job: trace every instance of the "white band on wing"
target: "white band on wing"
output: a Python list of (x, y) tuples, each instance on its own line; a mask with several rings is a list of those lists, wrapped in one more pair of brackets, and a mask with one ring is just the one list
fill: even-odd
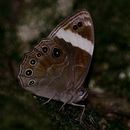
[(74, 33), (73, 32), (69, 30), (64, 30), (62, 27), (56, 34), (57, 37), (60, 38), (64, 39), (65, 41), (71, 43), (73, 46), (78, 47), (86, 51), (91, 55), (93, 54), (94, 45), (91, 41), (86, 38), (84, 38), (78, 34)]

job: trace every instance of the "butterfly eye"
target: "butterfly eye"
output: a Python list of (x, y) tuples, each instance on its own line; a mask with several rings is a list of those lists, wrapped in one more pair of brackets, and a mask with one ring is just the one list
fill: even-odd
[(83, 96), (84, 95), (84, 91), (82, 90), (79, 91), (79, 96)]
[(53, 57), (60, 57), (62, 52), (59, 48), (54, 48), (52, 53)]
[(31, 69), (27, 69), (25, 72), (26, 76), (31, 76), (33, 72)]
[(73, 28), (75, 30), (79, 29), (78, 28), (77, 25), (74, 25)]
[(47, 46), (43, 46), (42, 49), (42, 50), (45, 54), (46, 52), (47, 54), (48, 48)]
[(85, 93), (82, 91), (80, 91), (79, 94), (81, 96)]
[(82, 27), (82, 22), (78, 22), (78, 27)]
[(35, 65), (36, 64), (36, 60), (32, 59), (31, 58), (30, 63), (31, 65)]
[(35, 84), (35, 80), (30, 80), (28, 84), (30, 86)]

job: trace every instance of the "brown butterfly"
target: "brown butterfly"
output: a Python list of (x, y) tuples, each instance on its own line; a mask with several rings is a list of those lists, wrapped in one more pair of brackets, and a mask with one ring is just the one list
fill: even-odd
[(43, 40), (37, 45), (32, 49), (32, 51), (25, 54), (23, 61), (20, 66), (20, 69), (18, 77), (23, 88), (39, 96), (45, 97), (49, 99), (48, 102), (52, 99), (56, 100), (61, 101), (65, 104), (70, 104), (84, 107), (84, 105), (76, 104), (78, 102), (82, 100), (87, 97), (87, 90), (84, 86), (84, 81), (88, 72), (92, 57), (93, 53), (94, 45), (94, 33), (92, 20), (90, 14), (86, 10), (82, 10), (70, 17), (61, 22), (50, 34), (47, 38)]

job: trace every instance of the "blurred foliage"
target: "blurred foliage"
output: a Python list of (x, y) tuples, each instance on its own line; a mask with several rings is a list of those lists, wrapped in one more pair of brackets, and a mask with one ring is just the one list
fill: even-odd
[[(53, 101), (48, 104), (44, 106), (40, 104), (32, 97), (30, 93), (26, 92), (22, 89), (18, 83), (17, 78), (18, 69), (23, 53), (29, 51), (32, 46), (37, 44), (37, 43), (41, 38), (45, 38), (49, 33), (62, 19), (71, 14), (75, 11), (84, 8), (88, 10), (92, 16), (94, 24), (95, 30), (95, 49), (92, 66), (92, 69), (90, 85), (92, 83), (95, 85), (92, 87), (100, 87), (113, 94), (130, 100), (130, 63), (130, 13), (129, 9), (130, 1), (128, 0), (99, 0), (97, 1), (93, 0), (89, 1), (81, 0), (55, 0), (57, 1), (49, 0), (1, 0), (0, 3), (0, 71), (0, 129), (7, 130), (30, 130), (28, 129), (35, 130), (53, 130), (78, 130), (85, 129), (75, 121), (75, 117), (79, 114), (80, 109), (72, 106), (67, 105), (64, 110), (59, 113), (58, 114), (58, 110), (62, 104), (58, 102)], [(126, 130), (127, 128), (117, 121), (118, 122), (109, 122), (108, 130)]]

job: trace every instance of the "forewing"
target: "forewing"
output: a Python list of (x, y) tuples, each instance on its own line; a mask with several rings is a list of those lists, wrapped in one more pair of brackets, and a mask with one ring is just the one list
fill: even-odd
[[(72, 72), (70, 76), (71, 77), (73, 77), (73, 81), (72, 78), (71, 79), (73, 83), (74, 81), (74, 87), (78, 88), (82, 85), (85, 78), (89, 69), (93, 53), (94, 45), (94, 34), (93, 23), (90, 14), (85, 10), (83, 10), (78, 12), (72, 16), (66, 19), (62, 22), (52, 31), (48, 37), (48, 38), (57, 39), (60, 41), (62, 40), (62, 41), (64, 40), (68, 46), (73, 46), (72, 52), (72, 59), (71, 57), (72, 63), (72, 68), (71, 70)], [(62, 45), (62, 42), (61, 43)]]

